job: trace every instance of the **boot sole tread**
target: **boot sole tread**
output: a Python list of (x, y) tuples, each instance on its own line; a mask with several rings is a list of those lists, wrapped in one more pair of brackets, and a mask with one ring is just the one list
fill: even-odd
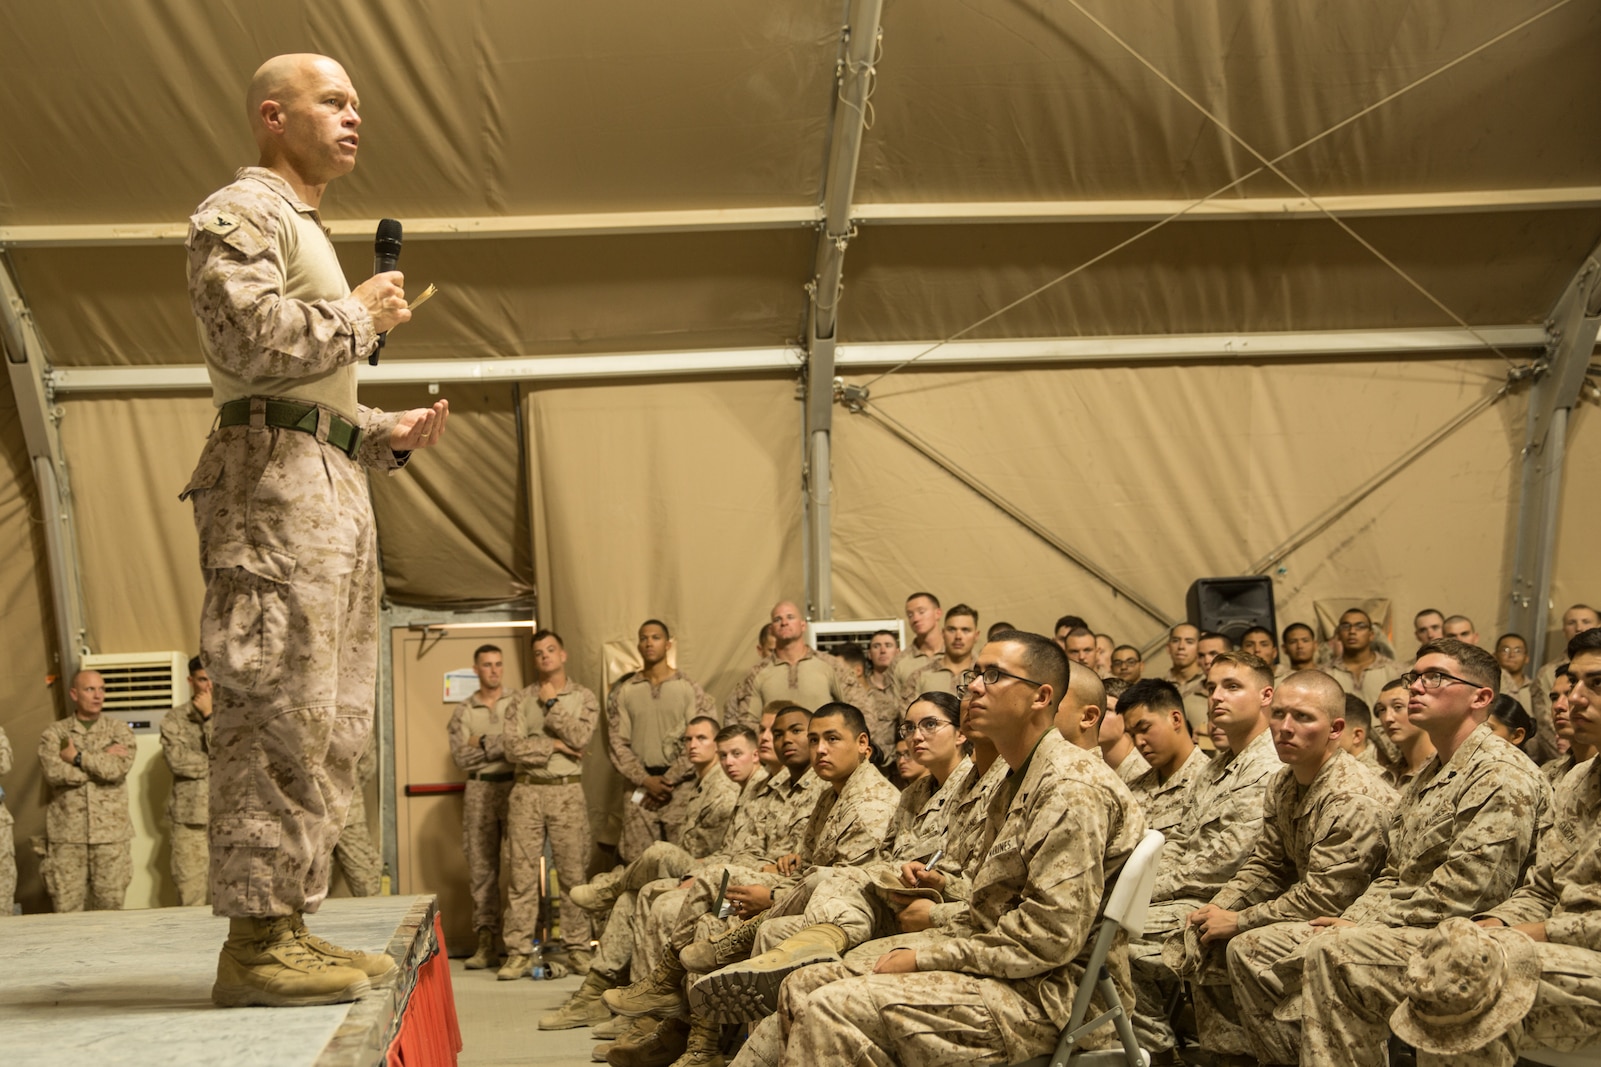
[(341, 990), (315, 994), (286, 994), (249, 985), (231, 985), (215, 984), (211, 995), (214, 1005), (224, 1008), (322, 1006), (355, 1001), (371, 989), (371, 983), (364, 979)]
[(839, 955), (831, 953), (816, 953), (811, 956), (788, 961), (781, 965), (733, 966), (712, 973), (690, 987), (688, 1000), (692, 1013), (708, 1020), (721, 1023), (756, 1021), (776, 1011), (779, 989), (786, 976), (811, 964), (839, 961)]

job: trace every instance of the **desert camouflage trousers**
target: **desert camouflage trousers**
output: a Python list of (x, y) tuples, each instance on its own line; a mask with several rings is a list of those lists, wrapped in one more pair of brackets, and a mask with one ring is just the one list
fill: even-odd
[(709, 936), (716, 928), (716, 918), (711, 913), (721, 886), (724, 869), (729, 873), (728, 885), (764, 885), (772, 888), (785, 879), (779, 874), (735, 866), (729, 868), (717, 867), (703, 869), (695, 874), (693, 884), (685, 892), (678, 913), (673, 916), (666, 943), (675, 953), (680, 952), (699, 937)]
[[(648, 847), (640, 857), (623, 869), (606, 873), (592, 880), (614, 879), (620, 887), (620, 894), (599, 937), (599, 946), (592, 966), (608, 977), (619, 978), (634, 964), (633, 973), (641, 976), (653, 969), (660, 952), (645, 951), (645, 960), (635, 960), (635, 953), (645, 918), (651, 904), (664, 892), (674, 888), (682, 877), (697, 862), (690, 854), (678, 846), (665, 842), (656, 842)], [(648, 887), (653, 891), (641, 896)]]
[(1028, 1059), (1053, 1049), (1060, 1031), (1040, 1010), (1004, 981), (948, 972), (922, 972), (882, 975), (860, 973), (859, 963), (819, 964), (793, 973), (781, 986), (777, 1019), (785, 1041), (779, 1064), (796, 1067), (827, 1063), (888, 1065), (911, 1064), (927, 1067), (961, 1064), (1008, 1064)]
[(130, 841), (94, 845), (50, 842), (41, 865), (41, 874), (51, 898), (54, 911), (60, 913), (88, 910), (122, 910), (132, 876), (132, 866)]
[(888, 937), (899, 932), (895, 912), (886, 899), (871, 888), (877, 870), (876, 865), (865, 867), (840, 867), (820, 868), (811, 872), (802, 884), (791, 890), (763, 921), (756, 935), (754, 953), (766, 952), (805, 927), (825, 923), (839, 926), (847, 937), (847, 950), (875, 939)]
[(1385, 1066), (1388, 1062), (1389, 1017), (1402, 999), (1407, 964), (1430, 932), (1427, 928), (1360, 926), (1316, 931), (1306, 923), (1279, 923), (1238, 935), (1229, 944), (1229, 965), (1234, 994), (1252, 1053), (1264, 1062)]
[(1131, 1021), (1141, 1048), (1154, 1053), (1171, 1049), (1175, 1046), (1175, 1035), (1165, 1014), (1167, 1002), (1179, 984), (1178, 976), (1164, 964), (1161, 955), (1163, 946), (1170, 937), (1181, 932), (1189, 914), (1203, 905), (1204, 901), (1178, 900), (1151, 904), (1147, 913), (1144, 937), (1128, 941), (1128, 952), (1136, 999)]
[(208, 880), (209, 864), (208, 829), (205, 825), (172, 823), (170, 837), (171, 853), (170, 870), (177, 889), (180, 906), (204, 905), (207, 901), (209, 884)]
[(17, 871), (14, 838), (14, 822), (10, 812), (0, 804), (0, 917), (12, 916), (17, 882)]
[(473, 903), (473, 929), (497, 932), (501, 929), (500, 880), (502, 851), (508, 827), (508, 814), (512, 783), (470, 780), (465, 783), (463, 818), (463, 849), (468, 868), (470, 890)]
[(378, 574), (375, 533), (365, 472), (342, 452), (311, 435), (291, 430), (243, 427), (217, 429), (208, 440), (190, 487), (206, 585), (200, 628), (201, 657), (214, 683), (214, 732), (210, 781), (210, 879), (214, 912), (226, 916), (273, 916), (315, 911), (326, 896), (332, 858), (355, 787), (356, 763), (371, 734), (377, 669)]
[(378, 895), (381, 890), (382, 858), (372, 839), (367, 819), (363, 787), (358, 783), (353, 792), (344, 827), (335, 845), (334, 858), (343, 873), (352, 897), (368, 897)]
[(550, 842), (560, 889), (559, 925), (562, 944), (569, 949), (590, 950), (591, 925), (588, 913), (571, 900), (571, 889), (585, 882), (585, 865), (592, 845), (586, 806), (581, 783), (558, 785), (518, 784), (513, 787), (508, 804), (510, 887), (503, 937), (507, 953), (529, 953), (536, 930), (542, 891), (539, 878), (539, 866), (547, 836)]
[(640, 858), (653, 843), (664, 842), (678, 845), (693, 787), (693, 783), (682, 783), (674, 791), (672, 799), (662, 808), (653, 810), (632, 802), (632, 791), (624, 797), (621, 839), (619, 843), (619, 854), (626, 864)]

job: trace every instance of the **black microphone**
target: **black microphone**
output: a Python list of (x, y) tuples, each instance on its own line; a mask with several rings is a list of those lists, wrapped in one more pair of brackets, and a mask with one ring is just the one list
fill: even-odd
[[(398, 220), (385, 218), (379, 221), (374, 242), (374, 275), (395, 270), (401, 253), (403, 230), (402, 225)], [(379, 363), (379, 354), (386, 341), (388, 331), (378, 334), (378, 344), (369, 357), (369, 364), (375, 366)]]

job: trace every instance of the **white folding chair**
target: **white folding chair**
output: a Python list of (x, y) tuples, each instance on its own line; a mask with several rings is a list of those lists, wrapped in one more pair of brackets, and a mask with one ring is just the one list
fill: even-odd
[[(1119, 926), (1132, 937), (1141, 937), (1165, 838), (1158, 830), (1148, 830), (1126, 862), (1105, 904), (1083, 979), (1076, 992), (1070, 1017), (1052, 1055), (1036, 1057), (1012, 1067), (1083, 1067), (1121, 1065), (1129, 1067), (1149, 1067), (1149, 1055), (1139, 1047), (1127, 1009), (1121, 1001), (1105, 964)], [(1076, 1050), (1076, 1045), (1084, 1036), (1109, 1021), (1115, 1025), (1123, 1048), (1090, 1051)], [(1098, 988), (1109, 1009), (1094, 1018), (1084, 1022), (1093, 994)]]

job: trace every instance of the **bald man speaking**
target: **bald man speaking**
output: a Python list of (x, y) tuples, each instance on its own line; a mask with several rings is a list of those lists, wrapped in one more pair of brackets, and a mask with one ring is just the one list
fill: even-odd
[(353, 1000), (395, 969), (389, 956), (344, 949), (308, 933), (303, 920), (327, 895), (331, 855), (355, 788), (355, 765), (372, 729), (375, 699), (378, 579), (376, 539), (364, 468), (397, 470), (414, 450), (436, 444), (445, 429), (449, 403), (388, 415), (357, 404), (356, 364), (376, 349), (378, 334), (410, 319), (400, 272), (382, 273), (350, 290), (318, 211), (327, 184), (355, 168), (360, 122), (357, 92), (340, 64), (324, 56), (275, 56), (256, 70), (245, 101), (260, 160), (202, 203), (187, 230), (188, 289), (219, 416), (182, 498), (193, 502), (206, 590), (200, 627), (202, 660), (214, 684), (214, 739), (210, 780), (210, 886), (215, 913), (231, 918), (212, 999), (221, 1006), (326, 1004)]

